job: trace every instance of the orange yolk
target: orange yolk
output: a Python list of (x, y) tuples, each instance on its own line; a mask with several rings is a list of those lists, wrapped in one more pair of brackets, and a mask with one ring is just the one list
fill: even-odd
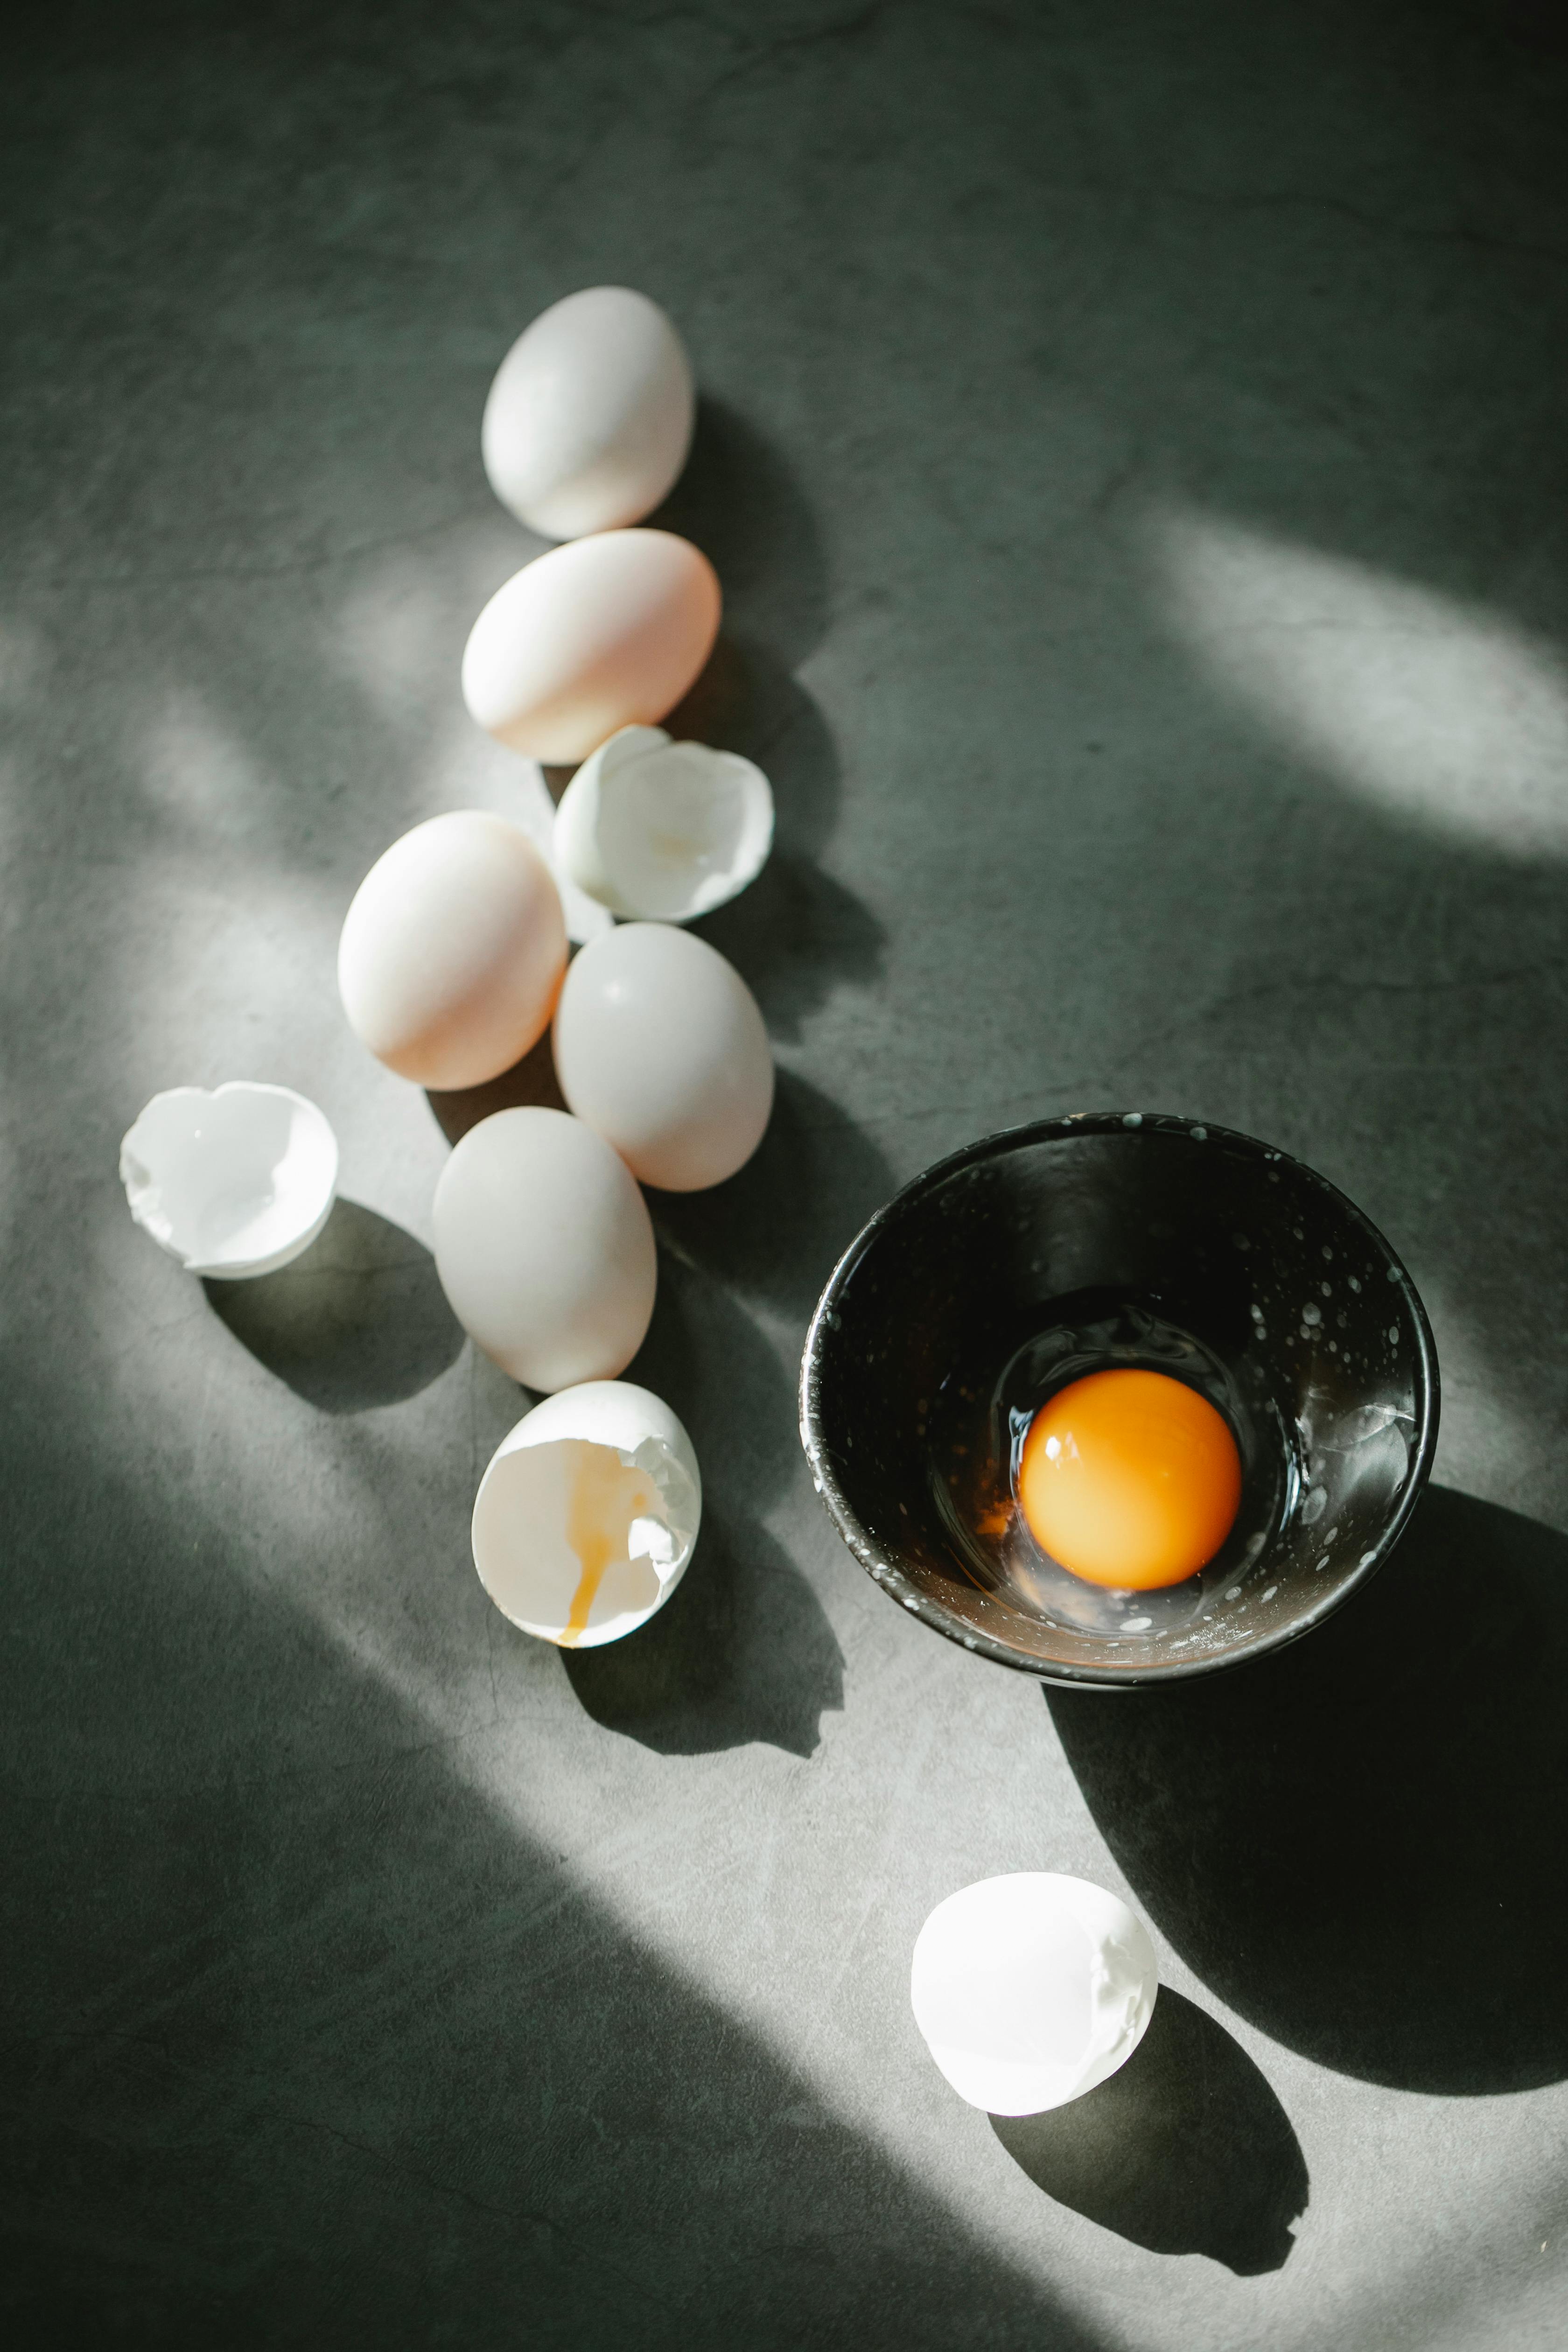
[(1149, 1591), (1184, 1581), (1215, 1556), (1234, 1523), (1240, 1501), (1241, 1465), (1234, 1437), (1220, 1412), (1194, 1389), (1160, 1372), (1131, 1369), (1097, 1371), (1062, 1388), (1035, 1416), (1025, 1441), (1018, 1476), (1018, 1503), (1035, 1539), (1060, 1565), (1096, 1585)]

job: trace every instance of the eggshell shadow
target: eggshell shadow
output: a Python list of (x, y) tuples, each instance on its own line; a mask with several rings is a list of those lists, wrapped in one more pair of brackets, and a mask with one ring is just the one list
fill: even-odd
[(579, 1701), (593, 1718), (658, 1752), (694, 1755), (762, 1741), (806, 1757), (820, 1744), (822, 1715), (843, 1705), (843, 1659), (837, 1637), (807, 1577), (791, 1561), (762, 1517), (804, 1470), (794, 1433), (792, 1368), (721, 1277), (663, 1247), (653, 1323), (626, 1377), (665, 1399), (689, 1433), (703, 1475), (703, 1520), (693, 1558), (679, 1588), (654, 1619), (622, 1641), (595, 1651), (562, 1652), (563, 1665)]
[(445, 1298), (430, 1253), (405, 1230), (360, 1204), (339, 1197), (319, 1238), (287, 1267), (244, 1283), (211, 1279), (202, 1286), (214, 1313), (258, 1361), (319, 1411), (348, 1414), (400, 1402), (426, 1389), (457, 1360), (465, 1338)]
[(622, 1641), (592, 1650), (562, 1651), (564, 1670), (584, 1711), (596, 1721), (661, 1754), (704, 1754), (759, 1741), (805, 1759), (820, 1744), (822, 1713), (843, 1706), (843, 1656), (837, 1639), (809, 1585), (768, 1531), (709, 1510), (690, 1568), (668, 1602), (647, 1623)]
[(1296, 2247), (1291, 2226), (1309, 2203), (1309, 2175), (1293, 2127), (1265, 2077), (1239, 2045), (1213, 2018), (1168, 1987), (1161, 1990), (1148, 2030), (1126, 2065), (1089, 2095), (1042, 2115), (989, 2119), (997, 2139), (1031, 2180), (1056, 2201), (1155, 2253), (1206, 2255), (1242, 2277), (1279, 2270)]

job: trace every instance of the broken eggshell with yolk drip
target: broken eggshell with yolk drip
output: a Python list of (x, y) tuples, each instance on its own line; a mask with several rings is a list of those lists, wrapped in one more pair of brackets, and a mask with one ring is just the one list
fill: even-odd
[(1157, 1960), (1147, 1930), (1123, 1901), (1088, 1882), (1055, 1874), (1024, 1873), (986, 1879), (950, 1895), (931, 1913), (916, 1941), (911, 1971), (911, 2004), (918, 2025), (942, 2074), (966, 2102), (1000, 2116), (1037, 2114), (1079, 2098), (1105, 2080), (1132, 2054), (1150, 2021), (1158, 1988)]
[(749, 760), (693, 742), (674, 742), (662, 729), (638, 726), (622, 729), (585, 761), (567, 787), (555, 818), (554, 850), (559, 867), (577, 887), (618, 916), (685, 923), (728, 902), (757, 877), (771, 849), (775, 814), (768, 777)]
[(212, 1091), (188, 1087), (161, 1092), (147, 1104), (121, 1144), (120, 1173), (134, 1219), (166, 1253), (198, 1276), (229, 1279), (254, 1277), (277, 1270), (299, 1256), (322, 1231), (333, 1204), (338, 1170), (337, 1140), (323, 1113), (306, 1098), (279, 1085), (231, 1081)]
[(503, 1441), (484, 1475), (474, 1507), (471, 1538), (476, 1568), (491, 1600), (521, 1630), (564, 1647), (595, 1647), (621, 1638), (647, 1622), (673, 1592), (692, 1556), (701, 1514), (700, 1475), (691, 1442), (677, 1416), (653, 1393), (627, 1381), (592, 1381), (560, 1391), (525, 1416)]

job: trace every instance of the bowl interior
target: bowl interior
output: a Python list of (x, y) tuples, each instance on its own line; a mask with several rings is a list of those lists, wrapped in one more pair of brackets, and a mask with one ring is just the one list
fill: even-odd
[[(985, 1139), (924, 1173), (874, 1218), (840, 1263), (816, 1313), (803, 1365), (802, 1433), (820, 1491), (856, 1557), (903, 1604), (967, 1647), (1056, 1680), (1118, 1684), (1187, 1675), (1278, 1646), (1328, 1614), (1391, 1549), (1429, 1470), (1438, 1417), (1436, 1355), (1419, 1296), (1387, 1244), (1352, 1203), (1304, 1165), (1246, 1136), (1164, 1116), (1104, 1114), (1049, 1121)], [(1230, 1538), (1200, 1576), (1162, 1593), (1108, 1594), (1067, 1574), (992, 1506), (1007, 1492), (1007, 1437), (1047, 1393), (1085, 1371), (1120, 1363), (1165, 1370), (1206, 1392), (1229, 1421), (1243, 1457), (1243, 1502)]]

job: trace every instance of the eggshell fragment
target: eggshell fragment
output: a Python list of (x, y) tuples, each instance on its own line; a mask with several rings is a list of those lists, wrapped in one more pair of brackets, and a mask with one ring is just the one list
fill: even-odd
[(712, 566), (691, 543), (666, 531), (634, 530), (601, 533), (574, 541), (534, 559), (495, 593), (474, 623), (461, 665), (463, 695), (473, 718), (509, 748), (549, 764), (583, 761), (618, 729), (632, 724), (654, 725), (679, 701), (700, 673), (717, 636), (722, 599)]
[(395, 842), (370, 870), (350, 906), (340, 941), (339, 987), (350, 1024), (369, 1050), (398, 1074), (424, 1087), (446, 1090), (479, 1085), (511, 1067), (539, 1038), (550, 1020), (567, 952), (561, 900), (542, 856), (521, 828), (491, 814), (466, 810), (429, 819)]
[(619, 1639), (644, 1622), (671, 1596), (691, 1557), (700, 1521), (701, 1483), (694, 1449), (679, 1420), (656, 1395), (629, 1382), (594, 1381), (562, 1390), (522, 1418), (504, 1440), (485, 1472), (476, 1500), (471, 1535), (474, 1561), (486, 1590), (503, 1613), (524, 1631), (565, 1647), (591, 1647)]
[(652, 1316), (657, 1275), (654, 1236), (646, 1203), (624, 1162), (600, 1136), (563, 1112), (537, 1107), (506, 1108), (479, 1122), (458, 1142), (437, 1183), (433, 1205), (437, 1271), (457, 1318), (478, 1344), (521, 1383), (542, 1392), (616, 1376), (637, 1353)]
[(1053, 2108), (1085, 2095), (1126, 2062), (1148, 2028), (1158, 1988), (1157, 1960), (1147, 1930), (1123, 1901), (1086, 1881), (1053, 1874), (1024, 1873), (986, 1879), (950, 1895), (931, 1913), (915, 1943), (910, 1986), (914, 2017), (940, 2070), (964, 2101), (999, 2116), (1021, 2116)]
[(619, 915), (682, 923), (727, 902), (757, 876), (770, 851), (773, 829), (773, 799), (766, 775), (749, 760), (695, 743), (674, 743), (660, 728), (624, 728), (583, 763), (566, 789), (555, 817), (554, 843), (556, 865), (582, 891)]
[(280, 1086), (231, 1080), (212, 1092), (188, 1086), (160, 1093), (148, 1103), (121, 1143), (120, 1173), (133, 1217), (162, 1248), (196, 1276), (230, 1279), (247, 1278), (275, 1271), (298, 1256), (320, 1235), (333, 1205), (338, 1168), (337, 1140), (323, 1113), (308, 1099)]
[(631, 923), (583, 948), (567, 972), (554, 1022), (552, 1052), (563, 1095), (576, 1116), (609, 1141), (638, 1180), (681, 1192), (716, 1184), (735, 1172), (758, 1147), (771, 1114), (775, 1078), (765, 1028), (754, 998), (732, 966), (703, 940), (665, 923)]
[(481, 444), (485, 469), (497, 496), (528, 528), (553, 540), (568, 540), (635, 523), (662, 502), (685, 464), (693, 429), (695, 399), (691, 369), (679, 338), (665, 312), (642, 294), (621, 287), (596, 287), (563, 298), (536, 318), (511, 347), (493, 381), (484, 412)]

